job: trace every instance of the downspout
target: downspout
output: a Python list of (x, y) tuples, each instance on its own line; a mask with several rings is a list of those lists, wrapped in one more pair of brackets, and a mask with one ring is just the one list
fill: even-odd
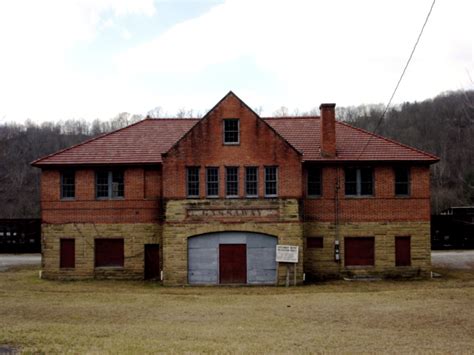
[(339, 191), (340, 187), (339, 170), (339, 166), (337, 166), (336, 169), (335, 187), (334, 206), (334, 220), (335, 230), (334, 253), (334, 260), (338, 263), (340, 263), (340, 249), (339, 226)]

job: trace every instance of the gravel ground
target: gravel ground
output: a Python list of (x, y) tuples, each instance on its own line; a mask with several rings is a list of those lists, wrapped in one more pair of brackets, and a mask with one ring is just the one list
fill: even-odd
[(30, 265), (34, 265), (41, 266), (41, 254), (0, 254), (0, 271), (4, 271), (11, 267), (17, 266)]
[(434, 268), (438, 267), (442, 268), (463, 269), (474, 269), (474, 250), (451, 250), (449, 251), (432, 251), (432, 265)]

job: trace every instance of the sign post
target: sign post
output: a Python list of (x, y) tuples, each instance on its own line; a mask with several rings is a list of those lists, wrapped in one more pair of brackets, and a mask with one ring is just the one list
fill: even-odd
[(296, 287), (296, 263), (298, 263), (298, 254), (299, 248), (298, 246), (284, 245), (276, 245), (276, 262), (282, 262), (287, 263), (286, 286), (288, 288), (290, 281), (290, 263), (294, 264), (293, 270), (294, 272), (294, 284)]

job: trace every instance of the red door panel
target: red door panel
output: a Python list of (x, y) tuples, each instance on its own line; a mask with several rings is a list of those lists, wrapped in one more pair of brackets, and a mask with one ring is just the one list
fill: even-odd
[(396, 266), (410, 266), (411, 264), (411, 256), (410, 237), (396, 237), (395, 240)]
[(374, 237), (346, 237), (344, 240), (345, 266), (374, 266)]
[(219, 279), (221, 284), (231, 284), (235, 283), (239, 284), (243, 284), (247, 283), (247, 271), (246, 244), (219, 244)]
[(145, 279), (160, 279), (160, 265), (159, 244), (145, 244)]

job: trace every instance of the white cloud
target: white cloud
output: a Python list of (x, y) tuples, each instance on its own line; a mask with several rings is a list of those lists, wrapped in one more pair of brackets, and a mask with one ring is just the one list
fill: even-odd
[[(281, 96), (262, 105), (277, 107), (283, 104), (303, 108), (321, 101), (337, 101), (346, 104), (355, 104), (363, 102), (386, 102), (396, 83), (428, 11), (431, 1), (366, 1), (254, 1), (228, 0), (202, 16), (177, 25), (155, 39), (128, 50), (117, 58), (117, 66), (121, 72), (133, 76), (140, 74), (160, 73), (198, 73), (217, 64), (225, 63), (250, 55), (261, 69), (281, 81)], [(449, 2), (438, 1), (410, 67), (395, 101), (421, 99), (435, 95), (444, 90), (465, 87), (466, 65), (472, 69), (472, 28), (470, 16), (474, 7), (469, 0), (457, 0)]]
[[(202, 111), (209, 108), (231, 88), (252, 107), (263, 106), (265, 115), (284, 105), (292, 109), (308, 110), (324, 101), (334, 101), (341, 105), (387, 101), (396, 83), (430, 6), (432, 0), (336, 0), (332, 1), (304, 0), (227, 0), (198, 17), (176, 24), (150, 40), (141, 38), (134, 29), (121, 26), (120, 20), (129, 15), (152, 16), (160, 5), (152, 0), (86, 0), (82, 1), (52, 0), (14, 0), (0, 2), (0, 118), (15, 119), (55, 119), (75, 117), (108, 117), (120, 111), (143, 113), (159, 104), (171, 113), (184, 106)], [(423, 99), (451, 89), (474, 88), (468, 73), (474, 78), (472, 24), (471, 15), (474, 11), (472, 0), (438, 1), (394, 102)], [(111, 30), (124, 40), (124, 51), (113, 58), (106, 58), (109, 72), (101, 74), (91, 62), (72, 68), (67, 56), (82, 45), (99, 41), (101, 32)], [(251, 84), (229, 87), (237, 76), (245, 78), (247, 73), (238, 66), (243, 58), (253, 62), (264, 77), (271, 78), (272, 84), (263, 83), (257, 88)], [(196, 90), (205, 73), (211, 73), (205, 90)], [(171, 91), (170, 87), (178, 81), (184, 88)], [(187, 5), (187, 1), (178, 1), (177, 9)], [(152, 85), (147, 80), (158, 78)]]
[[(152, 15), (155, 10), (152, 0), (119, 1), (111, 0), (96, 0), (74, 1), (57, 0), (35, 1), (16, 0), (0, 2), (0, 45), (1, 49), (0, 64), (0, 116), (6, 116), (6, 119), (30, 118), (53, 119), (75, 116), (70, 107), (77, 106), (77, 98), (97, 87), (94, 78), (79, 77), (66, 63), (66, 55), (77, 43), (90, 41), (94, 39), (98, 31), (108, 26), (113, 26), (115, 18), (132, 14)], [(91, 103), (83, 102), (87, 106)]]

